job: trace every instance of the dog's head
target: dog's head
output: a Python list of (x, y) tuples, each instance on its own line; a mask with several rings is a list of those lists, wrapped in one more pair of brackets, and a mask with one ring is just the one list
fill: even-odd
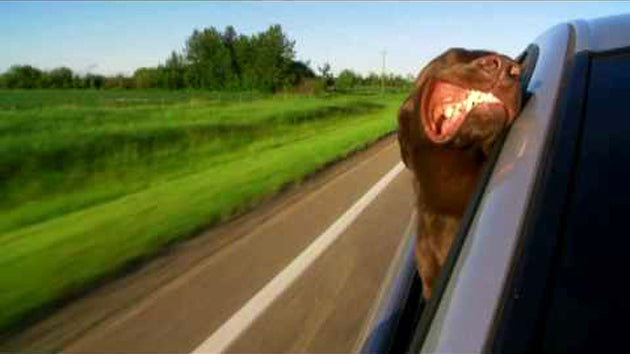
[(478, 145), (487, 151), (501, 131), (508, 127), (519, 113), (521, 104), (520, 67), (518, 63), (503, 55), (492, 52), (476, 50), (472, 51), (453, 47), (432, 61), (419, 74), (411, 94), (403, 104), (399, 112), (399, 136), (404, 159), (409, 144), (426, 144), (458, 149)]

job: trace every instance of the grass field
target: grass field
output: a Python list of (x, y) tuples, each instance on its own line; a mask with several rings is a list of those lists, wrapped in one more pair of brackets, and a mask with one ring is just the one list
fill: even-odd
[(247, 94), (219, 94), (204, 92), (133, 91), (49, 91), (0, 91), (0, 228), (0, 329), (14, 326), (26, 317), (60, 299), (76, 292), (103, 276), (114, 273), (130, 262), (153, 253), (168, 243), (185, 238), (243, 211), (277, 191), (289, 182), (298, 181), (327, 163), (360, 148), (395, 129), (397, 109), (403, 98), (402, 94), (335, 95), (326, 97), (289, 96), (266, 96)]

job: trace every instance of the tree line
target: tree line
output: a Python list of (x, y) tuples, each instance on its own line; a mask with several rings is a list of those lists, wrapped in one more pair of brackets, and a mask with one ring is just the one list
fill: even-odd
[(295, 60), (295, 41), (290, 40), (279, 25), (272, 25), (265, 31), (250, 35), (238, 34), (232, 26), (227, 26), (223, 32), (212, 27), (201, 30), (194, 30), (187, 40), (182, 52), (173, 51), (165, 61), (157, 66), (139, 68), (130, 77), (121, 74), (110, 76), (95, 74), (79, 75), (66, 66), (47, 71), (28, 65), (14, 65), (0, 76), (0, 88), (18, 89), (49, 88), (130, 89), (134, 88), (145, 89), (151, 88), (176, 89), (204, 89), (222, 91), (251, 91), (276, 92), (284, 90), (298, 91), (346, 90), (361, 86), (372, 86), (405, 87), (411, 84), (412, 78), (395, 75), (379, 75), (372, 73), (364, 77), (349, 69), (343, 70), (336, 78), (331, 72), (330, 64), (325, 64), (317, 69), (317, 73), (310, 67), (310, 63)]

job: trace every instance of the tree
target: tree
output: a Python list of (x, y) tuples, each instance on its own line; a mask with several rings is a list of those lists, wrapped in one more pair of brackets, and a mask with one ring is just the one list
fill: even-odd
[(380, 75), (377, 74), (373, 72), (372, 72), (365, 78), (364, 85), (369, 86), (379, 86), (380, 84)]
[[(295, 61), (295, 42), (284, 33), (281, 26), (276, 24), (270, 26), (264, 31), (250, 35), (238, 34), (234, 27), (228, 25), (222, 33), (213, 27), (200, 30), (195, 29), (186, 41), (183, 52), (172, 51), (163, 63), (153, 68), (138, 68), (130, 78), (123, 75), (107, 76), (90, 74), (80, 77), (64, 66), (47, 72), (28, 66), (15, 66), (0, 77), (0, 87), (15, 88), (31, 88), (35, 87), (56, 88), (147, 88), (160, 87), (173, 89), (192, 88), (200, 88), (214, 90), (255, 90), (271, 92), (302, 86), (309, 92), (334, 85), (334, 81), (329, 64), (325, 64), (324, 79), (319, 78), (310, 67), (310, 62)], [(306, 80), (309, 85), (302, 85)]]
[(162, 87), (173, 89), (181, 89), (186, 87), (186, 64), (182, 55), (180, 55), (174, 51), (173, 51), (162, 68), (163, 83)]
[(295, 54), (294, 49), (295, 42), (288, 39), (288, 37), (284, 34), (280, 25), (273, 25), (263, 32), (253, 36), (250, 40), (251, 52), (252, 55), (249, 62), (249, 73), (256, 89), (273, 92), (283, 88), (291, 84), (291, 68)]
[(295, 55), (294, 48), (295, 42), (288, 39), (286, 35), (283, 33), (280, 25), (272, 25), (265, 31), (253, 37), (252, 40), (254, 57), (251, 66), (255, 75), (257, 88), (267, 91), (276, 91), (282, 88), (290, 85), (290, 68)]
[(326, 61), (322, 66), (318, 67), (318, 71), (320, 72), (320, 76), (321, 76), (325, 83), (325, 86), (327, 89), (333, 86), (335, 83), (330, 64)]
[(235, 64), (237, 68), (237, 73), (239, 76), (239, 89), (246, 90), (252, 90), (256, 88), (256, 83), (257, 81), (256, 74), (253, 67), (254, 59), (254, 50), (252, 38), (244, 35), (239, 35), (233, 43)]
[(360, 83), (360, 76), (351, 70), (345, 68), (338, 76), (336, 80), (336, 87), (341, 90), (348, 90), (353, 88)]
[(288, 39), (280, 25), (272, 25), (266, 31), (250, 36), (238, 35), (236, 31), (232, 26), (228, 26), (223, 33), (212, 27), (200, 31), (195, 29), (187, 41), (184, 56), (188, 64), (187, 83), (193, 87), (219, 90), (226, 89), (254, 89), (268, 91), (275, 91), (295, 83), (296, 77), (292, 71), (293, 59), (295, 55), (294, 46), (295, 42)]
[(142, 89), (153, 88), (157, 88), (159, 83), (159, 76), (158, 72), (156, 68), (144, 68), (144, 67), (136, 70), (133, 75), (134, 85), (137, 88)]
[(83, 80), (78, 74), (74, 74), (72, 80), (72, 88), (80, 89), (81, 88), (86, 88), (83, 86), (84, 82)]
[(5, 74), (6, 86), (9, 88), (24, 88), (28, 89), (37, 88), (41, 87), (42, 71), (29, 65), (25, 65), (21, 66), (17, 65), (13, 65)]
[(187, 78), (193, 87), (199, 88), (218, 89), (225, 89), (228, 78), (232, 78), (230, 52), (224, 43), (222, 34), (213, 27), (201, 31), (195, 30), (186, 43), (185, 56), (190, 65), (190, 72)]
[(61, 67), (52, 70), (48, 73), (49, 87), (54, 88), (73, 88), (73, 74), (72, 70), (66, 67)]
[(83, 88), (101, 89), (105, 87), (105, 83), (106, 79), (103, 75), (88, 74), (84, 77), (83, 82)]
[(232, 89), (237, 89), (237, 90), (242, 88), (242, 71), (237, 55), (238, 55), (237, 50), (239, 38), (233, 26), (227, 26), (223, 34), (223, 43), (229, 54), (229, 69), (227, 75), (227, 88)]

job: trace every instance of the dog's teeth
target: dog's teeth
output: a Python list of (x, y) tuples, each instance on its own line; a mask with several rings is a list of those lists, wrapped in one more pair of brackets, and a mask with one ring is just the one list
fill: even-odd
[(466, 110), (469, 111), (474, 107), (476, 103), (475, 101), (475, 97), (471, 97), (473, 98), (467, 100), (466, 103)]
[(447, 118), (451, 118), (454, 112), (454, 110), (453, 105), (449, 105), (445, 110), (445, 112), (444, 113)]
[(489, 103), (500, 102), (500, 100), (498, 99), (491, 93), (482, 92), (482, 91), (471, 90), (466, 98), (462, 103), (467, 111), (469, 111), (476, 106), (481, 103)]

